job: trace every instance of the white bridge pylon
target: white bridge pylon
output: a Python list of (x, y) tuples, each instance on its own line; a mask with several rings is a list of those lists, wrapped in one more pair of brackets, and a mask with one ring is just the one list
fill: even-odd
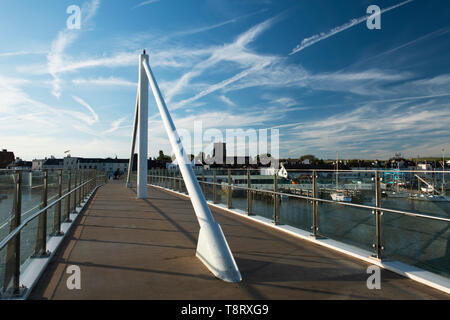
[(148, 62), (149, 58), (145, 52), (139, 56), (139, 78), (131, 152), (127, 180), (127, 187), (131, 186), (131, 173), (137, 133), (139, 134), (139, 142), (137, 176), (137, 199), (147, 199), (147, 164), (148, 152), (147, 148), (148, 142), (148, 86), (150, 85), (172, 148), (177, 160), (184, 181), (200, 226), (196, 255), (216, 277), (228, 282), (240, 282), (242, 277), (220, 226), (214, 219), (194, 173), (191, 162), (187, 158), (182, 143)]

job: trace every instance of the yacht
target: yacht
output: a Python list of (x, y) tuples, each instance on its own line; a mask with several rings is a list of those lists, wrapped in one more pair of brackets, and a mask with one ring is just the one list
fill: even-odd
[(340, 191), (335, 192), (331, 193), (331, 196), (332, 200), (336, 201), (345, 202), (350, 202), (352, 201), (352, 197), (348, 195), (345, 195), (344, 192)]

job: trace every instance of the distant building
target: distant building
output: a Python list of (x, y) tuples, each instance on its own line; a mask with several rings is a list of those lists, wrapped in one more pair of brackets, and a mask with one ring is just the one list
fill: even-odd
[(62, 169), (63, 165), (63, 159), (57, 159), (53, 157), (49, 159), (47, 159), (45, 160), (42, 165), (42, 169), (53, 170)]
[(56, 158), (52, 156), (51, 158), (39, 159), (34, 159), (32, 162), (32, 170), (45, 170), (43, 169), (51, 170), (62, 169), (63, 167), (63, 159), (56, 159)]
[(220, 142), (218, 143), (214, 143), (213, 155), (214, 163), (219, 165), (223, 165), (227, 163), (226, 160), (227, 160), (226, 149), (226, 143)]
[(13, 152), (7, 151), (7, 149), (3, 149), (0, 153), (0, 169), (4, 169), (8, 167), (7, 166), (15, 161), (15, 157)]
[(79, 169), (79, 162), (81, 158), (76, 157), (72, 157), (69, 155), (63, 159), (63, 168), (61, 168), (65, 170), (72, 169)]
[(302, 161), (303, 166), (304, 165), (310, 165), (311, 163), (311, 159), (307, 159), (309, 158), (305, 159)]
[(432, 170), (432, 166), (429, 164), (425, 163), (421, 164), (423, 163), (419, 164), (418, 163), (417, 168), (420, 170)]
[(23, 160), (19, 158), (15, 158), (17, 159), (12, 163), (7, 166), (7, 169), (14, 170), (31, 170), (32, 168), (32, 162), (30, 161), (23, 161)]

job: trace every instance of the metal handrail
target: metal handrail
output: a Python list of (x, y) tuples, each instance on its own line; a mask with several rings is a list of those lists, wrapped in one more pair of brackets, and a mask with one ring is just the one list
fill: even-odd
[[(344, 172), (358, 172), (373, 173), (377, 172), (384, 173), (382, 172), (390, 173), (394, 171), (398, 172), (413, 173), (437, 173), (442, 174), (443, 172), (446, 174), (450, 174), (450, 170), (414, 170), (391, 168), (385, 168), (375, 169), (377, 168), (369, 169), (339, 169), (337, 172), (336, 169), (324, 169), (302, 168), (296, 169), (286, 169), (286, 171), (291, 172), (296, 172), (294, 171), (303, 172), (314, 172), (312, 171), (321, 172), (339, 173)], [(261, 171), (261, 169), (273, 169), (278, 171), (280, 169), (268, 167), (263, 167), (261, 168), (235, 168), (217, 169), (217, 171), (224, 171), (228, 170), (235, 171), (248, 171), (246, 170), (255, 171)]]
[(11, 232), (0, 242), (0, 250), (2, 250), (25, 226), (33, 220), (64, 199), (71, 194), (78, 190), (85, 185), (91, 182), (96, 180), (96, 178), (92, 178), (72, 190), (59, 198), (45, 207), (41, 209), (29, 217)]
[[(380, 211), (422, 218), (441, 221), (450, 222), (449, 218), (438, 217), (410, 212), (398, 210), (379, 207), (342, 202), (337, 201), (318, 198), (311, 197), (272, 191), (270, 190), (251, 188), (240, 186), (232, 185), (233, 188), (237, 189), (267, 193), (280, 196), (285, 195), (289, 197), (298, 198), (313, 201), (317, 201), (321, 202), (338, 204), (340, 205)], [(159, 178), (165, 178), (179, 180), (183, 178), (166, 176), (150, 175), (148, 176)], [(222, 186), (222, 183), (218, 183), (203, 181), (199, 181), (199, 183)]]

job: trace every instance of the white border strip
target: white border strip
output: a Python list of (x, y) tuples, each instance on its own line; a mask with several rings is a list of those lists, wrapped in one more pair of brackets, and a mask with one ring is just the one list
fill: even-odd
[(73, 224), (87, 206), (95, 193), (102, 185), (95, 188), (84, 200), (81, 204), (81, 206), (76, 208), (76, 213), (70, 213), (69, 216), (71, 222), (65, 222), (61, 223), (61, 231), (64, 235), (56, 236), (52, 236), (47, 243), (47, 250), (50, 251), (50, 255), (44, 257), (30, 258), (30, 262), (25, 269), (23, 273), (20, 274), (20, 286), (24, 286), (26, 289), (23, 295), (19, 297), (14, 297), (3, 299), (6, 300), (26, 300), (30, 294), (48, 265), (55, 254), (59, 246), (63, 241)]
[[(228, 209), (224, 204), (215, 204), (211, 201), (208, 201), (208, 205), (234, 214), (247, 219), (289, 234), (293, 236), (328, 248), (341, 253), (380, 267), (398, 274), (415, 281), (441, 291), (450, 295), (450, 279), (439, 275), (398, 261), (390, 260), (380, 260), (372, 256), (372, 252), (334, 240), (326, 238), (323, 239), (315, 238), (309, 232), (287, 225), (277, 225), (273, 224), (272, 220), (260, 216), (254, 215), (248, 216), (246, 212), (238, 209)], [(189, 198), (189, 195), (155, 185), (150, 186), (161, 189), (179, 195)]]

